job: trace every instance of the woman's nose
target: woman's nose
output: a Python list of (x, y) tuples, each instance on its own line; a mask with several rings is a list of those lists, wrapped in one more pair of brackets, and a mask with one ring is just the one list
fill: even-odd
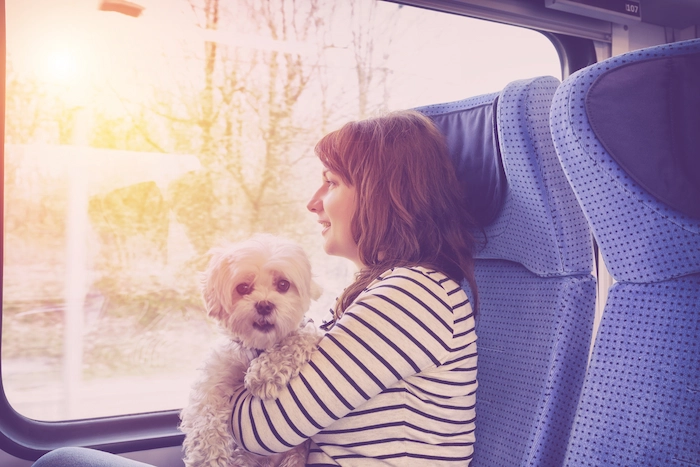
[(307, 204), (307, 209), (311, 212), (315, 213), (319, 212), (321, 207), (321, 202), (317, 192)]

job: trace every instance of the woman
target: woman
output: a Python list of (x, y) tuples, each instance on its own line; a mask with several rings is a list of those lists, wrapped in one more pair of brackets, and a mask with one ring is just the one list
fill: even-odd
[(477, 361), (474, 312), (460, 284), (467, 283), (476, 296), (473, 269), (474, 240), (470, 232), (472, 225), (442, 136), (429, 119), (414, 111), (401, 111), (377, 118), (349, 123), (324, 137), (315, 148), (324, 167), (322, 184), (306, 207), (318, 216), (326, 253), (351, 259), (359, 269), (355, 282), (347, 287), (337, 302), (329, 329), (311, 360), (276, 400), (258, 400), (242, 388), (233, 395), (232, 433), (245, 449), (264, 455), (285, 451), (309, 438), (313, 439), (307, 466), (350, 465), (468, 465), (473, 455)]
[(477, 355), (472, 307), (460, 285), (465, 280), (475, 292), (473, 273), (473, 241), (469, 219), (442, 135), (427, 118), (414, 111), (401, 111), (378, 118), (349, 123), (321, 139), (315, 150), (324, 166), (323, 183), (306, 207), (318, 216), (326, 253), (351, 259), (359, 268), (358, 276), (337, 301), (332, 326), (311, 361), (277, 400), (260, 401), (243, 389), (236, 394), (232, 422), (233, 435), (246, 449), (262, 454), (284, 451), (310, 437), (313, 442), (307, 465), (467, 465), (473, 454)]

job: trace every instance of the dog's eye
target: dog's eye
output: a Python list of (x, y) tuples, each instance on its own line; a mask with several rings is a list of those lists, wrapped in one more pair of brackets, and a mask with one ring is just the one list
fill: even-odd
[(277, 283), (277, 287), (278, 291), (283, 293), (287, 291), (290, 287), (290, 282), (286, 280), (279, 280)]
[(251, 285), (245, 283), (241, 283), (236, 287), (236, 291), (241, 295), (246, 295), (252, 292), (252, 286), (249, 286)]

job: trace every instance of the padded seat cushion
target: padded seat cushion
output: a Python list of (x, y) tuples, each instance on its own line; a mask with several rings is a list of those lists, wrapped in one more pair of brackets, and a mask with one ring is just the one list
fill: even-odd
[(566, 466), (700, 466), (700, 336), (700, 274), (655, 284), (617, 283), (611, 288), (601, 324), (567, 454)]
[(484, 305), (483, 312), (478, 315), (479, 388), (477, 392), (477, 442), (473, 466), (558, 466), (562, 463), (584, 376), (590, 343), (595, 297), (595, 277), (588, 275), (540, 278), (520, 265), (506, 261), (476, 260), (476, 278)]

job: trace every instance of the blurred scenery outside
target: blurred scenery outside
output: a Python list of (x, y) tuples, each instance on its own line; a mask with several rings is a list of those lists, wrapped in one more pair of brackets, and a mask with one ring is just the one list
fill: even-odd
[(306, 211), (306, 203), (321, 182), (321, 167), (312, 150), (317, 139), (345, 122), (393, 110), (449, 101), (500, 90), (512, 80), (542, 75), (560, 76), (560, 63), (553, 45), (542, 35), (532, 31), (373, 0), (265, 0), (133, 0), (145, 9), (136, 17), (99, 9), (104, 0), (7, 0), (7, 75), (4, 180), (5, 201), (2, 328), (2, 380), (8, 400), (22, 415), (41, 420), (73, 419), (180, 408), (185, 403), (195, 371), (217, 333), (203, 311), (198, 286), (210, 247), (265, 231), (301, 242), (312, 259), (315, 274), (325, 292), (309, 313), (319, 323), (355, 272), (349, 261), (325, 256), (316, 217)]

